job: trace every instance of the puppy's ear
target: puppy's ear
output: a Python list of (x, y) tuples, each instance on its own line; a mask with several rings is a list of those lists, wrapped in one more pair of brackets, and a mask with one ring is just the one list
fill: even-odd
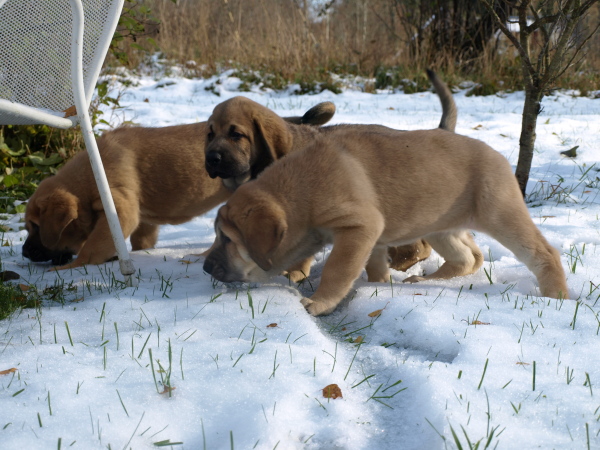
[(65, 228), (74, 220), (78, 217), (78, 205), (77, 198), (72, 194), (65, 191), (57, 190), (48, 196), (37, 200), (37, 204), (39, 208), (39, 224), (41, 241), (43, 245), (49, 248), (54, 248), (58, 242)]
[(284, 120), (275, 114), (269, 111), (268, 113), (259, 114), (255, 116), (253, 121), (256, 130), (255, 139), (255, 144), (257, 152), (255, 156), (261, 166), (260, 170), (286, 154), (290, 151), (292, 138)]
[(283, 239), (287, 230), (287, 223), (282, 208), (274, 208), (262, 209), (253, 209), (249, 211), (246, 221), (246, 225), (243, 234), (244, 244), (252, 260), (255, 261), (262, 270), (267, 271), (271, 269), (273, 264), (271, 257)]

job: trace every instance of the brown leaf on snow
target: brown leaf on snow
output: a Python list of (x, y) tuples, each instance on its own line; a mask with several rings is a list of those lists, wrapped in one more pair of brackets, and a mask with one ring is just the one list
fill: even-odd
[(470, 325), (490, 325), (490, 323), (484, 322), (477, 320), (470, 322)]
[(76, 303), (84, 301), (84, 297), (80, 297), (82, 298), (78, 298), (71, 301), (72, 303)]
[(530, 363), (522, 362), (518, 362), (515, 364), (520, 365), (530, 365)]
[(181, 262), (183, 264), (192, 264), (193, 262), (189, 260), (182, 260), (178, 261)]
[(20, 275), (15, 272), (11, 271), (3, 271), (1, 272), (0, 273), (0, 281), (4, 281), (15, 280), (20, 278)]
[(160, 394), (167, 394), (172, 391), (176, 389), (176, 387), (171, 387), (164, 385), (164, 389), (163, 390)]
[(19, 284), (19, 286), (21, 290), (21, 291), (25, 292), (29, 290), (30, 288), (30, 286), (25, 284)]
[(268, 325), (267, 324), (267, 328), (273, 328), (278, 327), (278, 324), (276, 323), (272, 323)]
[(363, 342), (363, 336), (359, 336), (351, 342), (359, 344)]
[(343, 398), (341, 390), (337, 384), (331, 384), (323, 388), (323, 397), (333, 399), (339, 398)]
[(15, 368), (11, 368), (9, 369), (0, 371), (0, 375), (5, 375), (16, 372), (18, 370)]
[(382, 314), (383, 309), (379, 309), (379, 310), (374, 311), (368, 314), (369, 317), (376, 317)]
[(72, 117), (77, 115), (76, 107), (74, 105), (62, 111), (65, 113), (64, 118)]

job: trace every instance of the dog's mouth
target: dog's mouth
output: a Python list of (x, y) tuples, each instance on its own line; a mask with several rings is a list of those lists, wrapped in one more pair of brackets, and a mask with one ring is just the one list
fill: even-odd
[(71, 261), (74, 255), (71, 252), (53, 251), (45, 249), (26, 249), (26, 247), (23, 247), (23, 256), (33, 262), (38, 263), (50, 261), (52, 265), (63, 265)]
[(63, 265), (69, 262), (74, 257), (74, 252), (67, 250), (54, 250), (46, 247), (42, 244), (36, 229), (30, 233), (23, 246), (22, 251), (23, 257), (27, 258), (33, 262), (45, 262), (50, 261), (54, 265)]
[(224, 266), (213, 259), (207, 258), (204, 263), (203, 270), (210, 275), (216, 280), (225, 283), (242, 283), (246, 281), (238, 274), (227, 270)]

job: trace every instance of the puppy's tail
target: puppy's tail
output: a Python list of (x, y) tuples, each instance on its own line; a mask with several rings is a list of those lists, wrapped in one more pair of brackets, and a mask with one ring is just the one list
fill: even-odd
[(440, 99), (442, 107), (442, 117), (439, 126), (439, 128), (454, 132), (457, 119), (457, 108), (451, 91), (447, 85), (431, 70), (427, 68), (427, 75)]
[(334, 116), (336, 109), (334, 103), (330, 102), (321, 102), (308, 110), (301, 119), (301, 124), (316, 125), (322, 125), (328, 122)]
[(309, 109), (303, 116), (292, 116), (284, 117), (286, 122), (298, 125), (303, 125), (320, 126), (326, 124), (334, 116), (336, 109), (334, 103), (326, 101), (327, 102), (322, 102)]

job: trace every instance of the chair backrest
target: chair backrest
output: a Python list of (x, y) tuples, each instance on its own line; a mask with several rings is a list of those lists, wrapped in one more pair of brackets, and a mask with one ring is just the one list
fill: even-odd
[[(74, 22), (70, 0), (4, 0), (0, 0), (0, 99), (58, 115), (74, 105), (73, 86), (71, 76), (71, 40)], [(84, 12), (83, 63), (85, 97), (88, 107), (103, 62), (121, 11), (123, 0), (81, 0)], [(28, 124), (41, 122), (26, 116), (20, 117), (2, 110), (0, 104), (0, 124)]]

